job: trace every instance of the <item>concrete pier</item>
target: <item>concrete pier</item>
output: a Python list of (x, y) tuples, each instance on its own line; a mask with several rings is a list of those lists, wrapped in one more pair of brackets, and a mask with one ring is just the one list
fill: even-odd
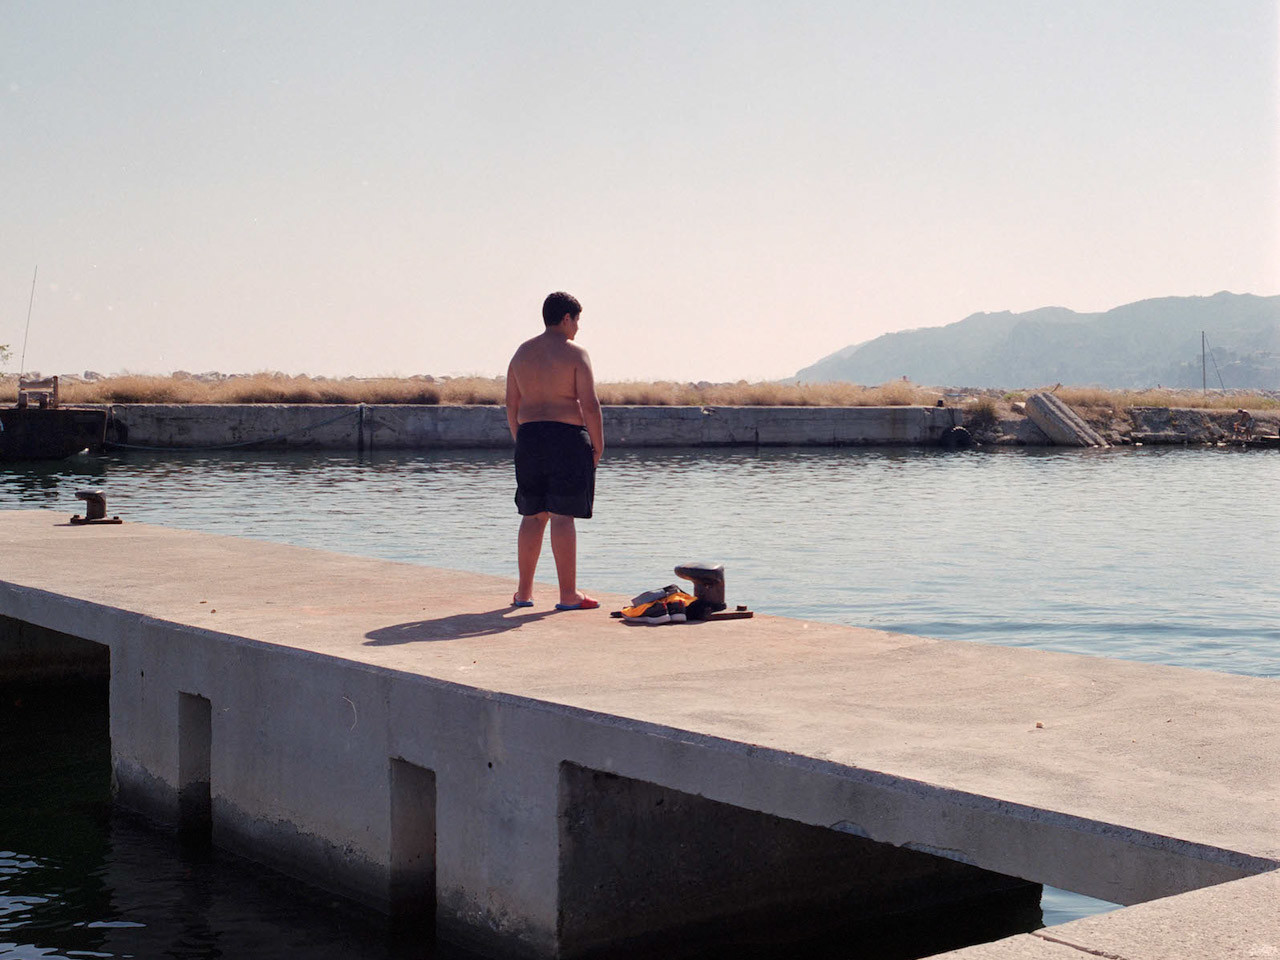
[[(512, 581), (142, 525), (70, 527), (62, 513), (0, 512), (0, 670), (31, 670), (44, 643), (65, 672), (109, 669), (113, 765), (121, 802), (210, 834), (215, 843), (370, 904), (435, 922), (442, 936), (494, 950), (540, 957), (584, 955), (725, 922), (776, 925), (800, 907), (867, 914), (976, 897), (1013, 908), (1046, 883), (1124, 904), (1160, 903), (1090, 921), (1118, 943), (1168, 935), (1170, 915), (1201, 925), (1207, 956), (1234, 956), (1228, 935), (1197, 919), (1212, 885), (1262, 931), (1276, 906), (1259, 876), (1280, 866), (1280, 681), (916, 637), (763, 616), (722, 623), (635, 627), (608, 618), (612, 597), (596, 612), (555, 613), (545, 585), (533, 610), (511, 610)], [(1060, 946), (1034, 935), (1002, 941), (1000, 957), (1039, 957)]]

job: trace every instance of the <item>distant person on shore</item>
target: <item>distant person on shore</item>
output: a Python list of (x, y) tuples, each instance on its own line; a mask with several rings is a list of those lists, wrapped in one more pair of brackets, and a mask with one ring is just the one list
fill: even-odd
[(1233, 425), (1233, 430), (1236, 435), (1248, 439), (1252, 437), (1254, 430), (1254, 419), (1250, 413), (1243, 409), (1237, 409), (1237, 418)]
[(576, 585), (576, 519), (592, 517), (595, 475), (604, 447), (602, 414), (588, 352), (573, 342), (578, 331), (582, 307), (575, 297), (559, 291), (546, 297), (542, 309), (545, 332), (521, 344), (510, 361), (506, 382), (506, 415), (515, 444), (516, 506), (522, 517), (518, 537), (519, 584), (511, 602), (518, 607), (531, 606), (534, 577), (548, 521), (551, 528), (551, 544), (559, 582), (558, 610), (597, 609), (599, 602), (579, 592)]

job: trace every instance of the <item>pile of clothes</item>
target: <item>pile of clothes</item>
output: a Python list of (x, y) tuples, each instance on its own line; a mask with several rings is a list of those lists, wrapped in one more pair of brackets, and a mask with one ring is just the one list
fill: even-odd
[(683, 591), (675, 583), (639, 594), (633, 598), (630, 605), (619, 611), (614, 611), (612, 615), (630, 623), (658, 624), (684, 622), (691, 620), (705, 620), (708, 615), (724, 608), (724, 604), (716, 605), (705, 599), (697, 598)]

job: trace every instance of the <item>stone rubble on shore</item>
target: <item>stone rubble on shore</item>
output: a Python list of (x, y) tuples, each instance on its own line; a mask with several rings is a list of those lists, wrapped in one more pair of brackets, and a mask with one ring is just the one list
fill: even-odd
[[(1177, 407), (1135, 407), (1125, 411), (1106, 411), (1104, 416), (1086, 409), (1076, 409), (1086, 421), (1112, 445), (1153, 444), (1213, 444), (1232, 440), (1235, 436), (1233, 428), (1237, 415), (1236, 410)], [(979, 444), (1018, 446), (1048, 446), (1052, 441), (1034, 424), (1017, 410), (993, 419), (978, 419), (967, 421), (966, 426)], [(1280, 433), (1280, 410), (1253, 410), (1255, 435), (1275, 436)]]

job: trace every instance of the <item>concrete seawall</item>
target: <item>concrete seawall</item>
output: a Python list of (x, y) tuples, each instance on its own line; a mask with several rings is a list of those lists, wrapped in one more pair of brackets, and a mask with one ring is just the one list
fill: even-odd
[[(169, 404), (109, 404), (108, 441), (119, 446), (188, 449), (240, 446), (274, 449), (335, 449), (359, 451), (442, 448), (506, 448), (512, 444), (503, 406), (247, 404), (233, 405)], [(933, 407), (661, 407), (617, 406), (604, 408), (607, 443), (616, 447), (774, 445), (917, 445), (938, 443), (946, 432), (963, 420), (959, 410)]]
[[(109, 670), (112, 759), (121, 802), (208, 835), (215, 843), (386, 910), (432, 917), (447, 938), (534, 957), (576, 957), (721, 921), (772, 923), (811, 909), (876, 912), (980, 898), (989, 910), (1015, 910), (1042, 882), (1128, 905), (1166, 898), (1158, 908), (1101, 918), (1072, 941), (1093, 956), (1191, 957), (1166, 947), (1195, 941), (1200, 957), (1273, 956), (1275, 882), (1259, 876), (1280, 867), (1280, 681), (917, 637), (765, 616), (721, 623), (635, 628), (607, 617), (614, 596), (598, 611), (554, 613), (545, 583), (532, 610), (510, 608), (512, 581), (137, 524), (73, 528), (58, 513), (0, 512), (0, 660), (30, 673), (47, 647), (42, 674)], [(999, 958), (1055, 957), (1048, 940), (1031, 933), (999, 946)], [(1235, 924), (1212, 926), (1225, 903)]]

